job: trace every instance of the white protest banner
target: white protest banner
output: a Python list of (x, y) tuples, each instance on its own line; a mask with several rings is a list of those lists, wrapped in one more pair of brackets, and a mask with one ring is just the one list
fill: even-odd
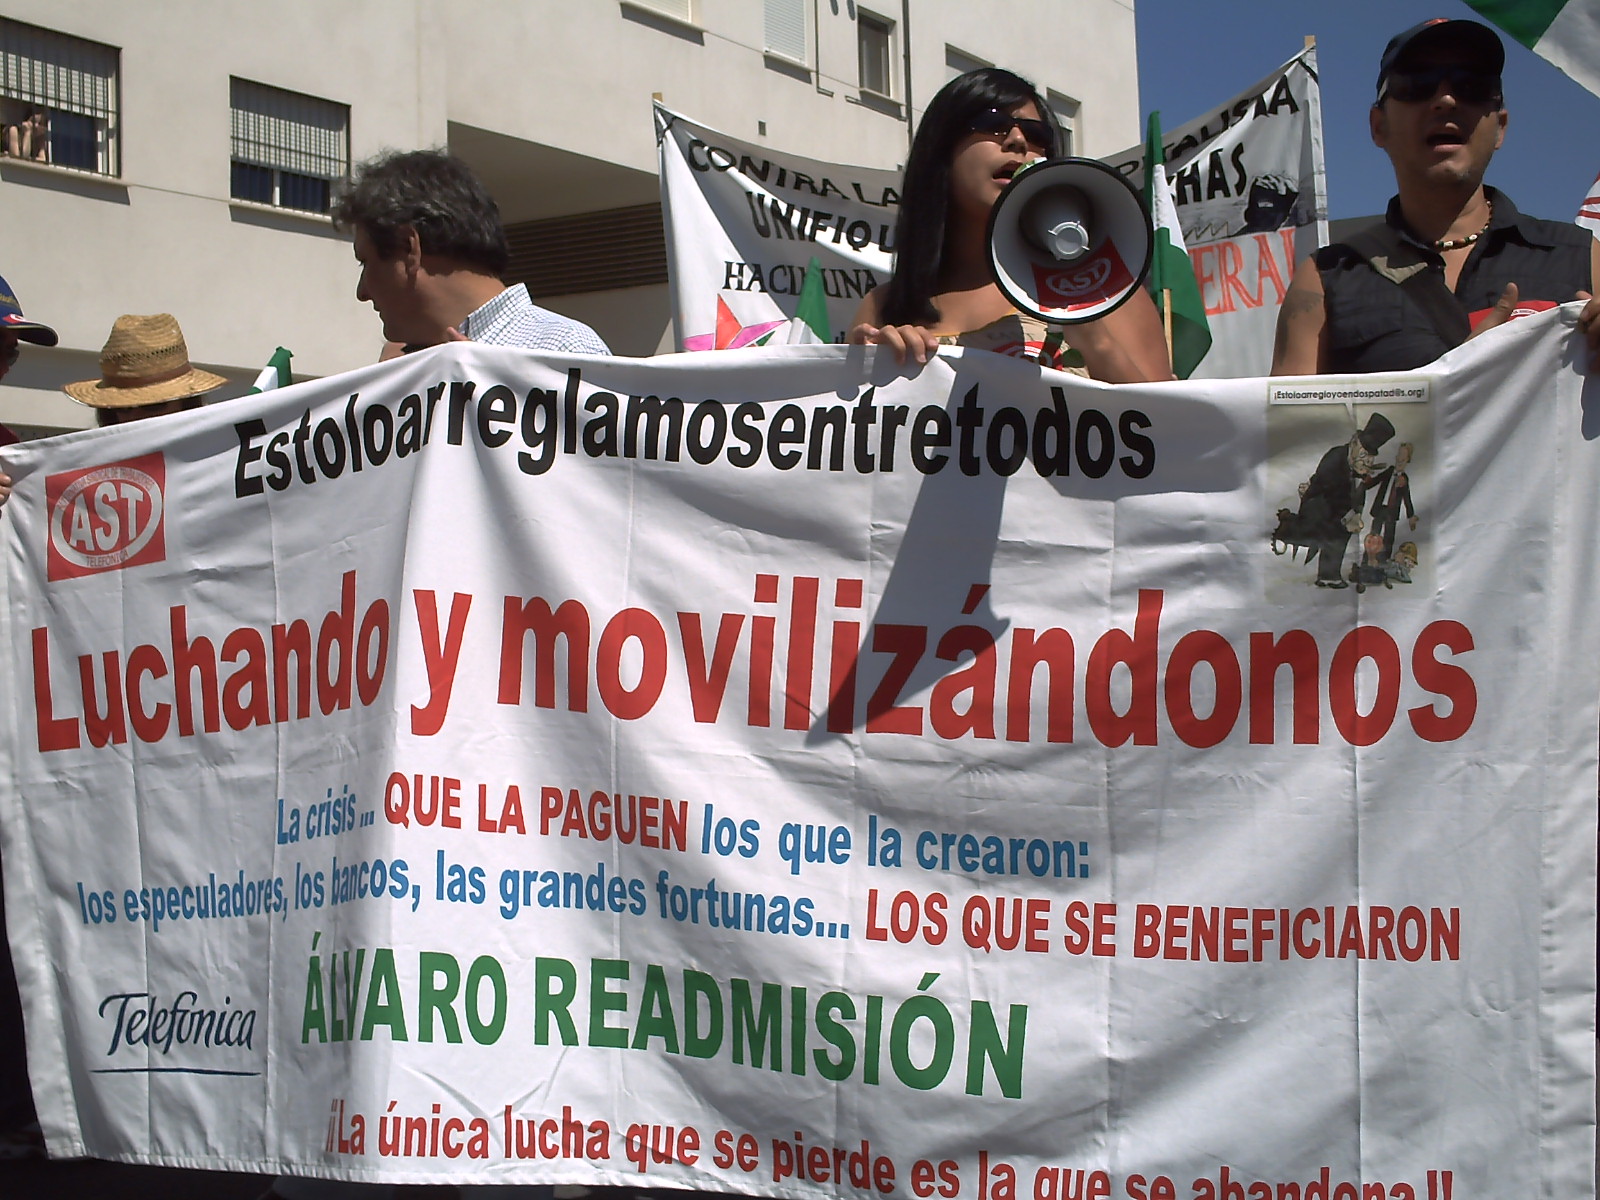
[(1571, 305), (1474, 339), (1421, 375), (1108, 387), (981, 352), (945, 352), (912, 377), (858, 346), (628, 360), (553, 357), (463, 343), (188, 413), (6, 449), (16, 491), (0, 523), (0, 639), (13, 665), (0, 731), (6, 901), (41, 1119), (53, 1152), (375, 1181), (629, 1183), (783, 1195), (1008, 1200), (1423, 1200), (1592, 1194), (1596, 690), (1595, 400), (1582, 405)]
[[(1213, 339), (1212, 347), (1193, 374), (1197, 379), (1264, 375), (1270, 370), (1277, 312), (1296, 265), (1327, 240), (1327, 203), (1315, 48), (1308, 48), (1283, 67), (1207, 115), (1164, 132), (1167, 174), (1172, 181), (1185, 242), (1193, 261)], [(1143, 146), (1105, 160), (1131, 179), (1143, 179)]]
[(794, 324), (810, 261), (817, 258), (834, 339), (841, 342), (864, 295), (889, 277), (900, 172), (821, 163), (745, 142), (693, 122), (657, 104), (654, 109), (674, 323), (681, 350), (740, 348), (770, 340), (779, 344), (793, 340), (785, 327)]

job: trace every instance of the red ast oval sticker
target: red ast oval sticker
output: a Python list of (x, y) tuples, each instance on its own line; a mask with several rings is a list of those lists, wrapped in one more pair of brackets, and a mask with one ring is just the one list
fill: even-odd
[(1114, 244), (1108, 240), (1089, 257), (1073, 264), (1063, 266), (1032, 264), (1037, 298), (1044, 307), (1065, 311), (1076, 311), (1095, 306), (1132, 287), (1134, 279)]
[(47, 477), (46, 496), (49, 516), (48, 579), (55, 581), (164, 561), (164, 456), (159, 453)]

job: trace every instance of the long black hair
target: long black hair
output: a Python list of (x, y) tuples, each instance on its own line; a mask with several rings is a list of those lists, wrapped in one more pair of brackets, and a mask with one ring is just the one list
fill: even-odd
[(930, 102), (918, 126), (903, 175), (896, 239), (895, 269), (884, 294), (879, 314), (881, 324), (935, 324), (941, 317), (931, 298), (935, 294), (944, 246), (949, 200), (951, 158), (958, 143), (970, 132), (973, 118), (993, 108), (1008, 112), (1031, 101), (1061, 143), (1061, 132), (1053, 112), (1030, 82), (1007, 70), (990, 67), (967, 72), (949, 81)]

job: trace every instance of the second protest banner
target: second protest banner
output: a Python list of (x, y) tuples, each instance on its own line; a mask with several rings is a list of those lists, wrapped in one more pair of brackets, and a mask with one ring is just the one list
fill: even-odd
[[(770, 343), (843, 341), (857, 307), (872, 288), (889, 279), (900, 172), (817, 162), (730, 137), (657, 105), (654, 109), (674, 323), (681, 350), (734, 349)], [(801, 296), (812, 273), (812, 284), (827, 311), (815, 336), (796, 327)]]
[[(1197, 378), (1219, 378), (1264, 375), (1271, 369), (1276, 316), (1297, 264), (1327, 241), (1327, 203), (1315, 48), (1309, 47), (1278, 70), (1205, 115), (1164, 132), (1166, 167), (1213, 338), (1212, 348), (1195, 372)], [(1143, 179), (1143, 147), (1135, 147), (1105, 160), (1131, 179)]]

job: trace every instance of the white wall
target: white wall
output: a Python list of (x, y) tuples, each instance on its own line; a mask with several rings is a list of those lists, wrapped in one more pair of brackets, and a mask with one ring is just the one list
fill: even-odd
[[(324, 220), (238, 206), (229, 201), (229, 75), (352, 104), (352, 152), (358, 158), (386, 145), (444, 140), (442, 72), (419, 55), (418, 20), (394, 20), (414, 7), (377, 0), (276, 0), (270, 7), (169, 0), (157, 5), (132, 5), (104, 0), (55, 0), (43, 7), (0, 0), (0, 14), (120, 47), (122, 177), (115, 181), (0, 159), (0, 204), (8, 231), (33, 230), (36, 237), (7, 236), (0, 252), (0, 273), (11, 283), (29, 316), (53, 325), (66, 349), (88, 353), (90, 370), (118, 314), (168, 311), (180, 320), (194, 361), (223, 364), (254, 374), (280, 342), (294, 351), (296, 371), (324, 375), (372, 361), (382, 340), (375, 317), (353, 299), (356, 270), (349, 244)], [(36, 425), (42, 412), (66, 428), (89, 424), (92, 414), (66, 397), (26, 383), (33, 375), (18, 369), (0, 387), (0, 418)], [(53, 352), (27, 347), (24, 355), (47, 357)]]
[[(7, 231), (0, 266), (30, 316), (54, 325), (63, 339), (60, 353), (31, 348), (0, 390), (0, 420), (79, 428), (93, 415), (54, 390), (61, 380), (95, 374), (94, 359), (118, 314), (170, 311), (181, 321), (194, 360), (252, 376), (279, 343), (293, 350), (297, 374), (328, 374), (371, 362), (382, 341), (377, 317), (354, 299), (356, 269), (348, 242), (324, 220), (236, 204), (229, 200), (229, 75), (350, 105), (351, 156), (446, 143), (451, 124), (483, 130), (520, 194), (501, 199), (508, 212), (538, 216), (642, 203), (655, 198), (651, 94), (660, 92), (668, 106), (738, 137), (821, 160), (892, 168), (904, 161), (907, 115), (859, 96), (854, 0), (812, 0), (809, 70), (773, 63), (763, 51), (762, 5), (755, 0), (698, 0), (696, 28), (677, 25), (620, 0), (481, 0), (467, 8), (437, 0), (278, 0), (270, 5), (181, 0), (135, 5), (122, 0), (0, 1), (0, 15), (120, 47), (121, 178), (111, 180), (0, 158), (0, 207)], [(1118, 0), (910, 0), (913, 119), (943, 82), (946, 42), (1080, 100), (1080, 148), (1088, 154), (1110, 153), (1139, 141), (1132, 4)], [(621, 353), (646, 353), (664, 344), (664, 287), (548, 299), (549, 305), (599, 327)], [(870, 6), (905, 30), (901, 0)]]

